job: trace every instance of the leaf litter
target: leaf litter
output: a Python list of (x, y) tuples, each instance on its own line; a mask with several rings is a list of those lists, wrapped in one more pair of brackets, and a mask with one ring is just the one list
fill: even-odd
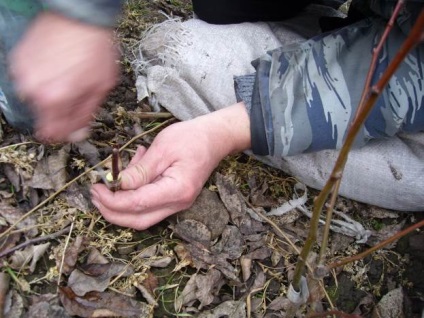
[[(297, 181), (244, 155), (232, 156), (222, 162), (192, 207), (148, 230), (139, 232), (114, 226), (107, 223), (92, 206), (88, 195), (90, 185), (101, 180), (99, 171), (89, 169), (109, 156), (113, 145), (122, 144), (142, 131), (146, 131), (164, 121), (155, 118), (141, 120), (131, 113), (152, 110), (143, 102), (137, 102), (131, 69), (124, 53), (137, 39), (141, 29), (164, 18), (157, 13), (158, 6), (186, 18), (190, 9), (186, 1), (147, 3), (129, 0), (124, 18), (118, 31), (123, 43), (124, 56), (121, 62), (124, 70), (121, 83), (111, 94), (103, 109), (96, 117), (91, 138), (86, 141), (71, 145), (42, 146), (2, 123), (0, 155), (0, 255), (25, 242), (26, 246), (0, 258), (0, 317), (156, 317), (193, 316), (206, 318), (225, 317), (283, 317), (288, 306), (287, 291), (299, 250), (308, 232), (308, 219), (297, 209), (291, 209), (282, 216), (269, 216), (269, 222), (260, 216), (293, 200)], [(375, 254), (334, 273), (320, 282), (307, 273), (308, 284), (311, 295), (308, 305), (303, 307), (297, 316), (304, 316), (312, 310), (322, 312), (334, 306), (338, 309), (366, 317), (376, 317), (387, 309), (409, 317), (421, 309), (424, 282), (407, 269), (421, 270), (422, 239), (418, 234), (406, 238)], [(364, 205), (340, 198), (335, 207), (373, 233), (367, 243), (371, 245), (397, 232), (406, 225), (419, 219), (419, 215), (407, 215)], [(329, 261), (358, 253), (365, 247), (344, 234), (332, 233), (327, 257)], [(126, 163), (138, 145), (148, 146), (155, 136), (155, 132), (138, 139), (121, 154)], [(71, 226), (72, 230), (50, 239), (42, 240)], [(315, 192), (311, 190), (305, 198), (308, 206)], [(412, 304), (407, 312), (404, 300)], [(278, 226), (285, 236), (275, 230), (274, 224)]]

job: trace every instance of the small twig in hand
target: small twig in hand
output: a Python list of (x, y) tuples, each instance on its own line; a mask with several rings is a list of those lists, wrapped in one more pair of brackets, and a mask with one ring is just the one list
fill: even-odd
[(15, 251), (40, 242), (57, 238), (58, 237), (69, 232), (70, 230), (70, 226), (67, 227), (55, 233), (50, 234), (35, 238), (27, 241), (14, 247), (4, 251), (0, 254), (0, 258), (1, 258)]
[(115, 145), (113, 148), (112, 153), (112, 168), (111, 172), (106, 175), (107, 184), (109, 188), (112, 192), (118, 191), (120, 190), (120, 186), (121, 180), (119, 175), (120, 171), (119, 164), (120, 162), (119, 147)]

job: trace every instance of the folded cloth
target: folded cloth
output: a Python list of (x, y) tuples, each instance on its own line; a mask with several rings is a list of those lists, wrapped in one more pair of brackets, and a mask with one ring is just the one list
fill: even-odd
[[(255, 72), (251, 62), (274, 48), (296, 44), (319, 33), (319, 19), (324, 13), (336, 16), (341, 14), (330, 8), (315, 5), (310, 7), (297, 17), (280, 23), (245, 23), (230, 25), (211, 25), (195, 18), (187, 21), (170, 20), (155, 26), (144, 35), (137, 50), (133, 65), (137, 75), (137, 88), (140, 100), (147, 97), (153, 106), (161, 105), (181, 120), (187, 120), (228, 106), (236, 102), (234, 90), (234, 77)], [(390, 209), (405, 211), (422, 211), (424, 206), (424, 180), (421, 176), (424, 171), (424, 134), (400, 135), (394, 138), (371, 141), (367, 146), (352, 151), (347, 163), (340, 190), (342, 196), (366, 203)], [(256, 158), (297, 178), (309, 186), (319, 189), (325, 184), (339, 152), (331, 150), (325, 150), (315, 153), (284, 157), (256, 156)]]

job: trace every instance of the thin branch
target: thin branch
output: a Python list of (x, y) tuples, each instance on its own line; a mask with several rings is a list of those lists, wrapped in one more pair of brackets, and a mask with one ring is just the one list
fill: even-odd
[(392, 76), (408, 54), (421, 40), (424, 28), (424, 8), (420, 14), (415, 24), (407, 38), (377, 83), (372, 87), (370, 95), (365, 99), (364, 104), (358, 106), (359, 110), (349, 130), (345, 141), (341, 149), (330, 177), (326, 183), (318, 196), (314, 201), (314, 205), (309, 234), (297, 263), (292, 284), (295, 289), (299, 290), (300, 280), (304, 270), (306, 260), (316, 240), (320, 214), (329, 194), (333, 189), (335, 184), (341, 177), (351, 148), (355, 140), (355, 138), (369, 114), (373, 106)]
[(346, 265), (347, 264), (364, 258), (369, 255), (375, 251), (380, 249), (393, 242), (406, 235), (419, 228), (424, 226), (424, 218), (423, 220), (397, 233), (391, 237), (381, 242), (367, 250), (359, 254), (341, 260), (330, 264), (327, 267), (328, 270), (334, 269), (334, 268)]
[(172, 118), (174, 117), (172, 113), (168, 112), (137, 112), (133, 111), (135, 112), (129, 112), (131, 115), (132, 116), (142, 119), (163, 119)]
[[(66, 239), (64, 247), (62, 253), (62, 257), (60, 266), (59, 270), (57, 286), (60, 286), (61, 278), (63, 270), (64, 262), (65, 264), (66, 251), (69, 245), (70, 240), (73, 230), (75, 222), (75, 216), (74, 216), (71, 224), (69, 229), (69, 233)], [(59, 288), (58, 287), (57, 292), (59, 292)]]
[[(370, 90), (372, 77), (374, 73), (379, 55), (388, 36), (394, 25), (396, 19), (405, 2), (404, 0), (398, 0), (398, 1), (391, 17), (387, 24), (379, 42), (375, 48), (374, 48), (371, 62), (369, 72), (368, 72), (359, 105), (364, 105), (366, 98), (369, 94)], [(360, 107), (358, 107), (356, 115), (360, 113), (361, 111)]]
[(0, 258), (2, 258), (12, 253), (17, 250), (22, 249), (30, 245), (36, 244), (44, 241), (54, 239), (60, 236), (69, 232), (70, 230), (70, 226), (67, 227), (57, 232), (51, 234), (45, 235), (29, 240), (11, 248), (0, 253)]

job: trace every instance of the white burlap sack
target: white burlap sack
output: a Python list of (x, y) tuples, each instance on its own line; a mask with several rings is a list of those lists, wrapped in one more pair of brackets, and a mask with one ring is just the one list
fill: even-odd
[[(319, 31), (318, 16), (322, 15), (319, 7), (310, 7), (301, 16), (282, 23), (246, 23), (234, 25), (211, 25), (197, 19), (192, 19), (185, 22), (170, 20), (156, 26), (144, 35), (139, 47), (134, 65), (138, 75), (137, 84), (139, 98), (149, 97), (150, 102), (155, 105), (160, 104), (181, 120), (187, 120), (230, 105), (236, 102), (232, 77), (254, 72), (251, 61), (263, 55), (267, 50), (297, 42), (314, 35)], [(424, 182), (421, 176), (424, 171), (424, 133), (385, 140), (372, 141), (364, 148), (352, 151), (347, 164), (340, 191), (343, 196), (363, 202), (395, 210), (418, 211), (424, 210)], [(337, 155), (337, 151), (323, 151), (318, 153), (282, 158), (262, 157), (258, 159), (283, 170), (311, 187), (320, 189), (326, 181), (331, 171)], [(326, 14), (337, 14), (325, 7)]]

